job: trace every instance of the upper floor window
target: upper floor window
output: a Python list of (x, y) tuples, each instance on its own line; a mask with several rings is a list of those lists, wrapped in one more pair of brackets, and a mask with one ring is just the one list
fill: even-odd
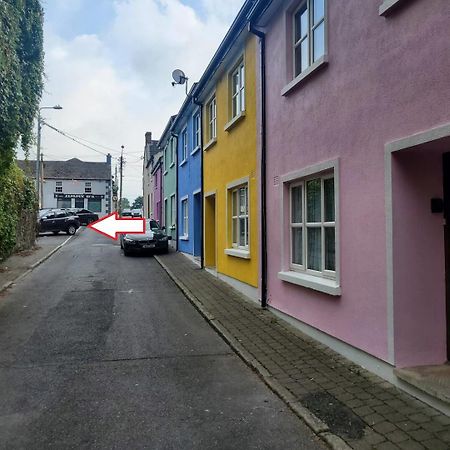
[(182, 158), (182, 162), (186, 161), (188, 157), (188, 140), (187, 131), (188, 130), (184, 129), (181, 136), (181, 142)]
[(91, 193), (92, 191), (92, 186), (91, 182), (85, 182), (85, 193)]
[(306, 70), (315, 62), (325, 55), (325, 0), (303, 0), (293, 15), (293, 28), (294, 78)]
[(56, 193), (62, 193), (63, 191), (62, 185), (62, 181), (56, 181), (56, 185), (55, 190)]
[(245, 62), (241, 61), (231, 74), (231, 97), (232, 115), (231, 119), (237, 117), (241, 112), (245, 110), (245, 74), (244, 63)]
[(208, 133), (208, 141), (210, 141), (217, 138), (217, 110), (216, 97), (214, 96), (207, 104), (207, 111)]
[(193, 118), (193, 146), (194, 150), (200, 147), (200, 114), (196, 113)]

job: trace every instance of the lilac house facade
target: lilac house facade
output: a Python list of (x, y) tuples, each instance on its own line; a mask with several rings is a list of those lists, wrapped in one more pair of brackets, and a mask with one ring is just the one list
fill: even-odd
[(450, 3), (446, 0), (376, 0), (368, 1), (297, 0), (274, 2), (256, 24), (264, 31), (266, 43), (267, 164), (266, 169), (267, 221), (267, 297), (269, 306), (309, 334), (385, 376), (401, 377), (401, 368), (445, 364), (449, 358), (449, 289), (446, 296), (446, 282), (450, 277), (450, 238), (443, 216), (450, 220), (450, 129)]

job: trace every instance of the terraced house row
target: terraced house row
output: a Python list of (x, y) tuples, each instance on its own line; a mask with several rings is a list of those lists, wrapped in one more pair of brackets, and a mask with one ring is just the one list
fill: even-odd
[(161, 221), (172, 234), (175, 248), (194, 259), (204, 268), (299, 327), (304, 332), (438, 407), (445, 401), (416, 380), (415, 370), (445, 365), (450, 358), (450, 236), (447, 219), (450, 215), (450, 5), (448, 0), (373, 0), (369, 2), (326, 0), (247, 0), (199, 81), (192, 88), (177, 115), (171, 118), (158, 144), (147, 145), (144, 172), (149, 181), (143, 195), (147, 214)]

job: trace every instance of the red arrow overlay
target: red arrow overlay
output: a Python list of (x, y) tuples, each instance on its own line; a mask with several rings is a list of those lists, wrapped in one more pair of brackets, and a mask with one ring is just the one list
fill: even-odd
[(87, 227), (111, 239), (117, 240), (119, 234), (145, 234), (145, 218), (120, 218), (117, 212), (114, 212), (94, 222), (90, 223)]

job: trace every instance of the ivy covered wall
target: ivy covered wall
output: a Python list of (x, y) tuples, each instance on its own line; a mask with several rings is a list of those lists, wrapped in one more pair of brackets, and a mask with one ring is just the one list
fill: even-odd
[[(35, 234), (34, 225), (36, 221), (36, 199), (32, 180), (27, 179), (15, 163), (16, 149), (21, 146), (27, 156), (29, 148), (33, 141), (33, 125), (38, 109), (43, 87), (43, 11), (39, 0), (0, 0), (0, 260), (6, 257), (15, 249), (24, 247), (25, 243), (31, 241), (31, 235)], [(24, 227), (24, 222), (30, 223), (26, 231)]]

